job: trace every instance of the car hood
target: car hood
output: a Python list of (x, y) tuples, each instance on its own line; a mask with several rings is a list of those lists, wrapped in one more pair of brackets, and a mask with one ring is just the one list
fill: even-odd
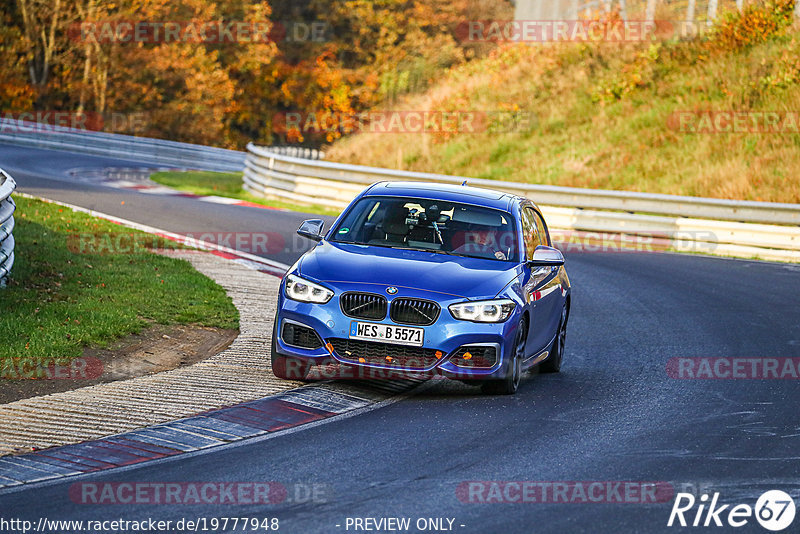
[(452, 256), (421, 251), (405, 250), (371, 246), (325, 242), (321, 243), (301, 259), (299, 266), (300, 274), (325, 282), (364, 283), (411, 288), (468, 298), (484, 298), (493, 297), (518, 275), (517, 267), (514, 263), (483, 259)]

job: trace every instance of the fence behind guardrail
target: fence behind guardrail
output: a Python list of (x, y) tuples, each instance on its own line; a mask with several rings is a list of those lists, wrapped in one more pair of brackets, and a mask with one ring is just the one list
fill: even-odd
[(4, 171), (0, 168), (0, 288), (5, 287), (6, 283), (14, 262), (14, 251), (15, 241), (12, 233), (14, 228), (15, 221), (13, 216), (16, 206), (10, 194), (16, 189), (16, 182)]

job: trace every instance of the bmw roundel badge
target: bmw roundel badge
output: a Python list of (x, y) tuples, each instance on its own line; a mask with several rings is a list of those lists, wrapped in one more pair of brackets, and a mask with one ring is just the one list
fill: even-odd
[(398, 288), (393, 286), (391, 286), (387, 288), (386, 291), (388, 294), (393, 295), (397, 293), (398, 292)]

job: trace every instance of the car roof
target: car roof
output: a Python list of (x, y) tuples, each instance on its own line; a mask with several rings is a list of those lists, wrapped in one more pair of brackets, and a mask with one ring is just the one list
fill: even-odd
[(406, 197), (467, 203), (506, 211), (510, 211), (512, 202), (523, 200), (516, 196), (498, 191), (468, 186), (423, 182), (380, 182), (373, 185), (365, 192), (364, 196), (385, 196)]

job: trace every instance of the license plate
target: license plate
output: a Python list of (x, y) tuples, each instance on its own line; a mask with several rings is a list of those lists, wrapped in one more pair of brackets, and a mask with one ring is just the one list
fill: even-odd
[(357, 322), (351, 322), (350, 337), (352, 339), (376, 341), (393, 344), (413, 346), (422, 346), (424, 337), (424, 329), (420, 328), (414, 328), (380, 324)]

